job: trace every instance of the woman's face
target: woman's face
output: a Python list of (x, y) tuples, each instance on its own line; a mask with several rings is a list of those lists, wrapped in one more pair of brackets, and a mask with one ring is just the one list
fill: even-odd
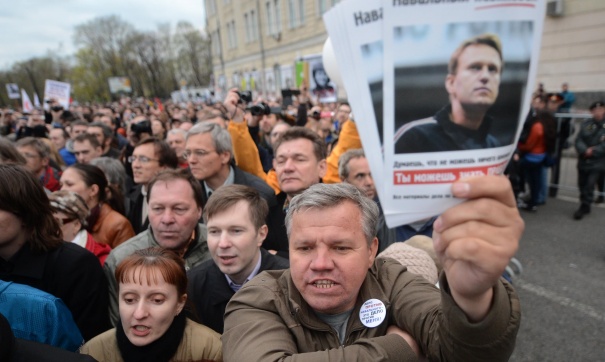
[(53, 215), (59, 224), (62, 232), (63, 240), (67, 242), (73, 241), (77, 233), (81, 230), (82, 226), (78, 218), (73, 217), (66, 214), (62, 212), (54, 212)]
[(61, 190), (65, 190), (72, 191), (76, 193), (82, 197), (90, 208), (95, 207), (98, 203), (98, 186), (94, 185), (88, 186), (84, 181), (79, 172), (71, 168), (67, 168), (63, 173), (60, 179), (61, 186)]
[(165, 282), (160, 272), (156, 271), (149, 281), (147, 269), (136, 269), (130, 272), (129, 278), (130, 282), (119, 284), (119, 310), (122, 326), (127, 337), (134, 346), (145, 346), (160, 338), (168, 330), (174, 319), (183, 309), (186, 299), (186, 294), (179, 296), (175, 285)]
[(164, 130), (163, 124), (162, 122), (158, 120), (154, 120), (153, 122), (152, 120), (152, 131), (153, 135), (157, 137), (158, 135), (161, 139), (164, 135), (165, 129)]

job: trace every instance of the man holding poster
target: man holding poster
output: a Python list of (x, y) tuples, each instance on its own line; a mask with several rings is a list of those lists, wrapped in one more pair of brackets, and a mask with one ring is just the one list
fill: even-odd
[(503, 62), (502, 57), (502, 46), (499, 38), (493, 34), (483, 34), (464, 41), (454, 52), (448, 64), (448, 74), (445, 81), (445, 86), (449, 96), (450, 103), (439, 111), (432, 117), (410, 122), (399, 128), (395, 135), (395, 153), (411, 153), (449, 151), (490, 148), (502, 146), (497, 138), (490, 133), (493, 120), (487, 113), (498, 97)]

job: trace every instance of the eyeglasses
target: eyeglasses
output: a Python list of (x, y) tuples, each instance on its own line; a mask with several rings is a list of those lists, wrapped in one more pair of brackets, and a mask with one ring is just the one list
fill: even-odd
[(183, 152), (183, 158), (187, 159), (191, 157), (191, 156), (195, 156), (197, 158), (202, 158), (212, 153), (216, 152), (215, 150), (209, 151), (198, 149), (194, 150), (187, 150)]
[(132, 163), (137, 160), (142, 163), (147, 163), (151, 161), (160, 161), (157, 159), (152, 159), (145, 156), (129, 156), (127, 159), (129, 163)]

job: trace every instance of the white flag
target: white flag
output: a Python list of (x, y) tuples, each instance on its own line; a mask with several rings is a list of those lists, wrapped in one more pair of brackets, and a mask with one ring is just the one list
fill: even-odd
[(40, 101), (38, 96), (37, 93), (34, 93), (34, 106), (35, 108), (40, 109), (41, 107)]
[(27, 94), (24, 89), (21, 89), (22, 107), (23, 112), (26, 113), (31, 113), (32, 109), (33, 111), (33, 106)]

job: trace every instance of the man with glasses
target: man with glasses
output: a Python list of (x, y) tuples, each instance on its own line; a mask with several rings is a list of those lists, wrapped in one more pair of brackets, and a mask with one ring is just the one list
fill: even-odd
[(178, 161), (176, 153), (171, 149), (167, 143), (156, 138), (148, 138), (141, 141), (136, 145), (132, 155), (128, 157), (128, 161), (132, 164), (134, 186), (127, 195), (127, 199), (130, 203), (127, 217), (132, 225), (136, 235), (148, 227), (148, 216), (147, 203), (144, 201), (147, 194), (147, 186), (150, 180), (159, 172), (165, 169), (175, 169), (178, 165)]
[(204, 206), (212, 192), (224, 185), (237, 184), (246, 185), (256, 189), (267, 202), (270, 208), (276, 204), (275, 193), (262, 179), (238, 168), (233, 161), (233, 149), (230, 133), (217, 124), (208, 122), (202, 122), (191, 128), (187, 135), (184, 155), (188, 162), (192, 174), (201, 183), (203, 190), (203, 204)]

